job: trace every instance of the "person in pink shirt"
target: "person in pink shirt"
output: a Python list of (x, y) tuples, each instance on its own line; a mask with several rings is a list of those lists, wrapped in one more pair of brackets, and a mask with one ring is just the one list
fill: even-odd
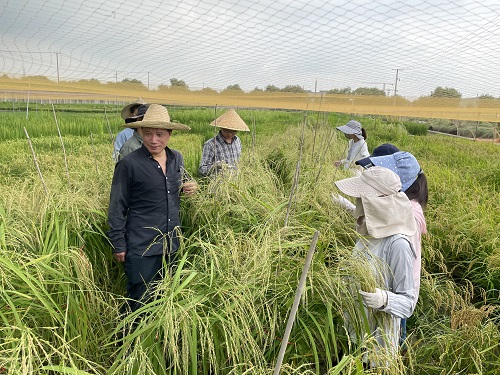
[[(355, 164), (367, 169), (374, 166), (381, 166), (390, 169), (398, 175), (402, 184), (402, 190), (410, 200), (417, 227), (416, 233), (409, 238), (416, 252), (416, 257), (413, 267), (413, 275), (416, 292), (416, 297), (413, 304), (416, 305), (418, 298), (420, 286), (421, 262), (421, 235), (427, 233), (426, 221), (423, 210), (426, 208), (428, 201), (428, 188), (426, 176), (421, 169), (417, 160), (410, 152), (402, 152), (395, 146), (391, 144), (382, 144), (374, 149), (370, 156), (356, 161)], [(354, 213), (355, 206), (343, 196), (331, 194), (333, 201), (352, 213)], [(400, 342), (403, 348), (406, 337), (406, 319), (401, 319), (401, 331)]]
[[(423, 210), (425, 209), (428, 202), (428, 188), (426, 176), (421, 169), (417, 160), (410, 152), (398, 151), (388, 155), (372, 156), (357, 161), (356, 164), (361, 166), (366, 169), (375, 166), (385, 167), (396, 173), (400, 178), (402, 185), (402, 190), (410, 200), (412, 207), (414, 216), (417, 226), (417, 232), (409, 238), (416, 252), (416, 257), (413, 267), (413, 275), (416, 292), (416, 297), (414, 304), (416, 305), (419, 293), (420, 285), (421, 263), (421, 235), (427, 233), (426, 221)], [(401, 324), (401, 344), (404, 348), (404, 341), (406, 338), (406, 319), (402, 319)], [(378, 147), (389, 150), (394, 150), (395, 146), (389, 144)], [(383, 153), (383, 150), (378, 151)]]

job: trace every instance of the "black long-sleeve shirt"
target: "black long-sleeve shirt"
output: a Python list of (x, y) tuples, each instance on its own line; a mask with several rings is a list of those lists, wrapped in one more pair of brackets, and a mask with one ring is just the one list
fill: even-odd
[(157, 255), (175, 252), (179, 247), (180, 221), (179, 215), (180, 203), (181, 170), (184, 166), (183, 156), (177, 151), (166, 148), (167, 157), (166, 176), (159, 164), (151, 155), (144, 146), (129, 154), (116, 164), (111, 188), (108, 212), (108, 221), (109, 227), (108, 236), (113, 247), (113, 254), (126, 251), (145, 256)]

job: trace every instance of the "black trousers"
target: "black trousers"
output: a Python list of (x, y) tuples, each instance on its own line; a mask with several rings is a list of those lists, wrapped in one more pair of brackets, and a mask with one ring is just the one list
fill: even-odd
[(174, 265), (174, 256), (170, 256), (164, 257), (164, 255), (143, 256), (128, 252), (126, 253), (124, 268), (127, 279), (127, 283), (126, 287), (129, 300), (129, 305), (130, 311), (134, 311), (144, 304), (150, 301), (152, 293), (150, 284), (160, 280), (164, 277), (166, 271)]

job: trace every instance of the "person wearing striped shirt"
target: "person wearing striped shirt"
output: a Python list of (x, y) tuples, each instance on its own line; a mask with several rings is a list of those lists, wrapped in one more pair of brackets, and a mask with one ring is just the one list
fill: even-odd
[(234, 109), (230, 109), (211, 123), (210, 125), (220, 128), (218, 134), (205, 142), (203, 147), (202, 156), (199, 168), (200, 175), (213, 177), (225, 169), (230, 170), (236, 170), (237, 166), (242, 150), (242, 146), (240, 138), (236, 135), (238, 131), (249, 131), (248, 127)]

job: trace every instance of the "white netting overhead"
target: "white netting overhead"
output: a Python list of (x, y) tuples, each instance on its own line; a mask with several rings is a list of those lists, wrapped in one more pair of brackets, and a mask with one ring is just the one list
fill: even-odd
[(56, 80), (96, 79), (104, 83), (133, 79), (140, 81), (152, 89), (161, 84), (170, 84), (170, 78), (183, 79), (193, 90), (208, 87), (218, 90), (237, 83), (246, 92), (256, 87), (297, 85), (314, 92), (340, 88), (375, 87), (410, 98), (428, 95), (438, 86), (457, 89), (465, 98), (485, 94), (500, 97), (500, 47), (500, 1), (496, 0), (307, 0), (170, 0), (166, 1), (92, 0), (4, 0), (0, 6), (0, 73), (13, 77), (40, 75)]

